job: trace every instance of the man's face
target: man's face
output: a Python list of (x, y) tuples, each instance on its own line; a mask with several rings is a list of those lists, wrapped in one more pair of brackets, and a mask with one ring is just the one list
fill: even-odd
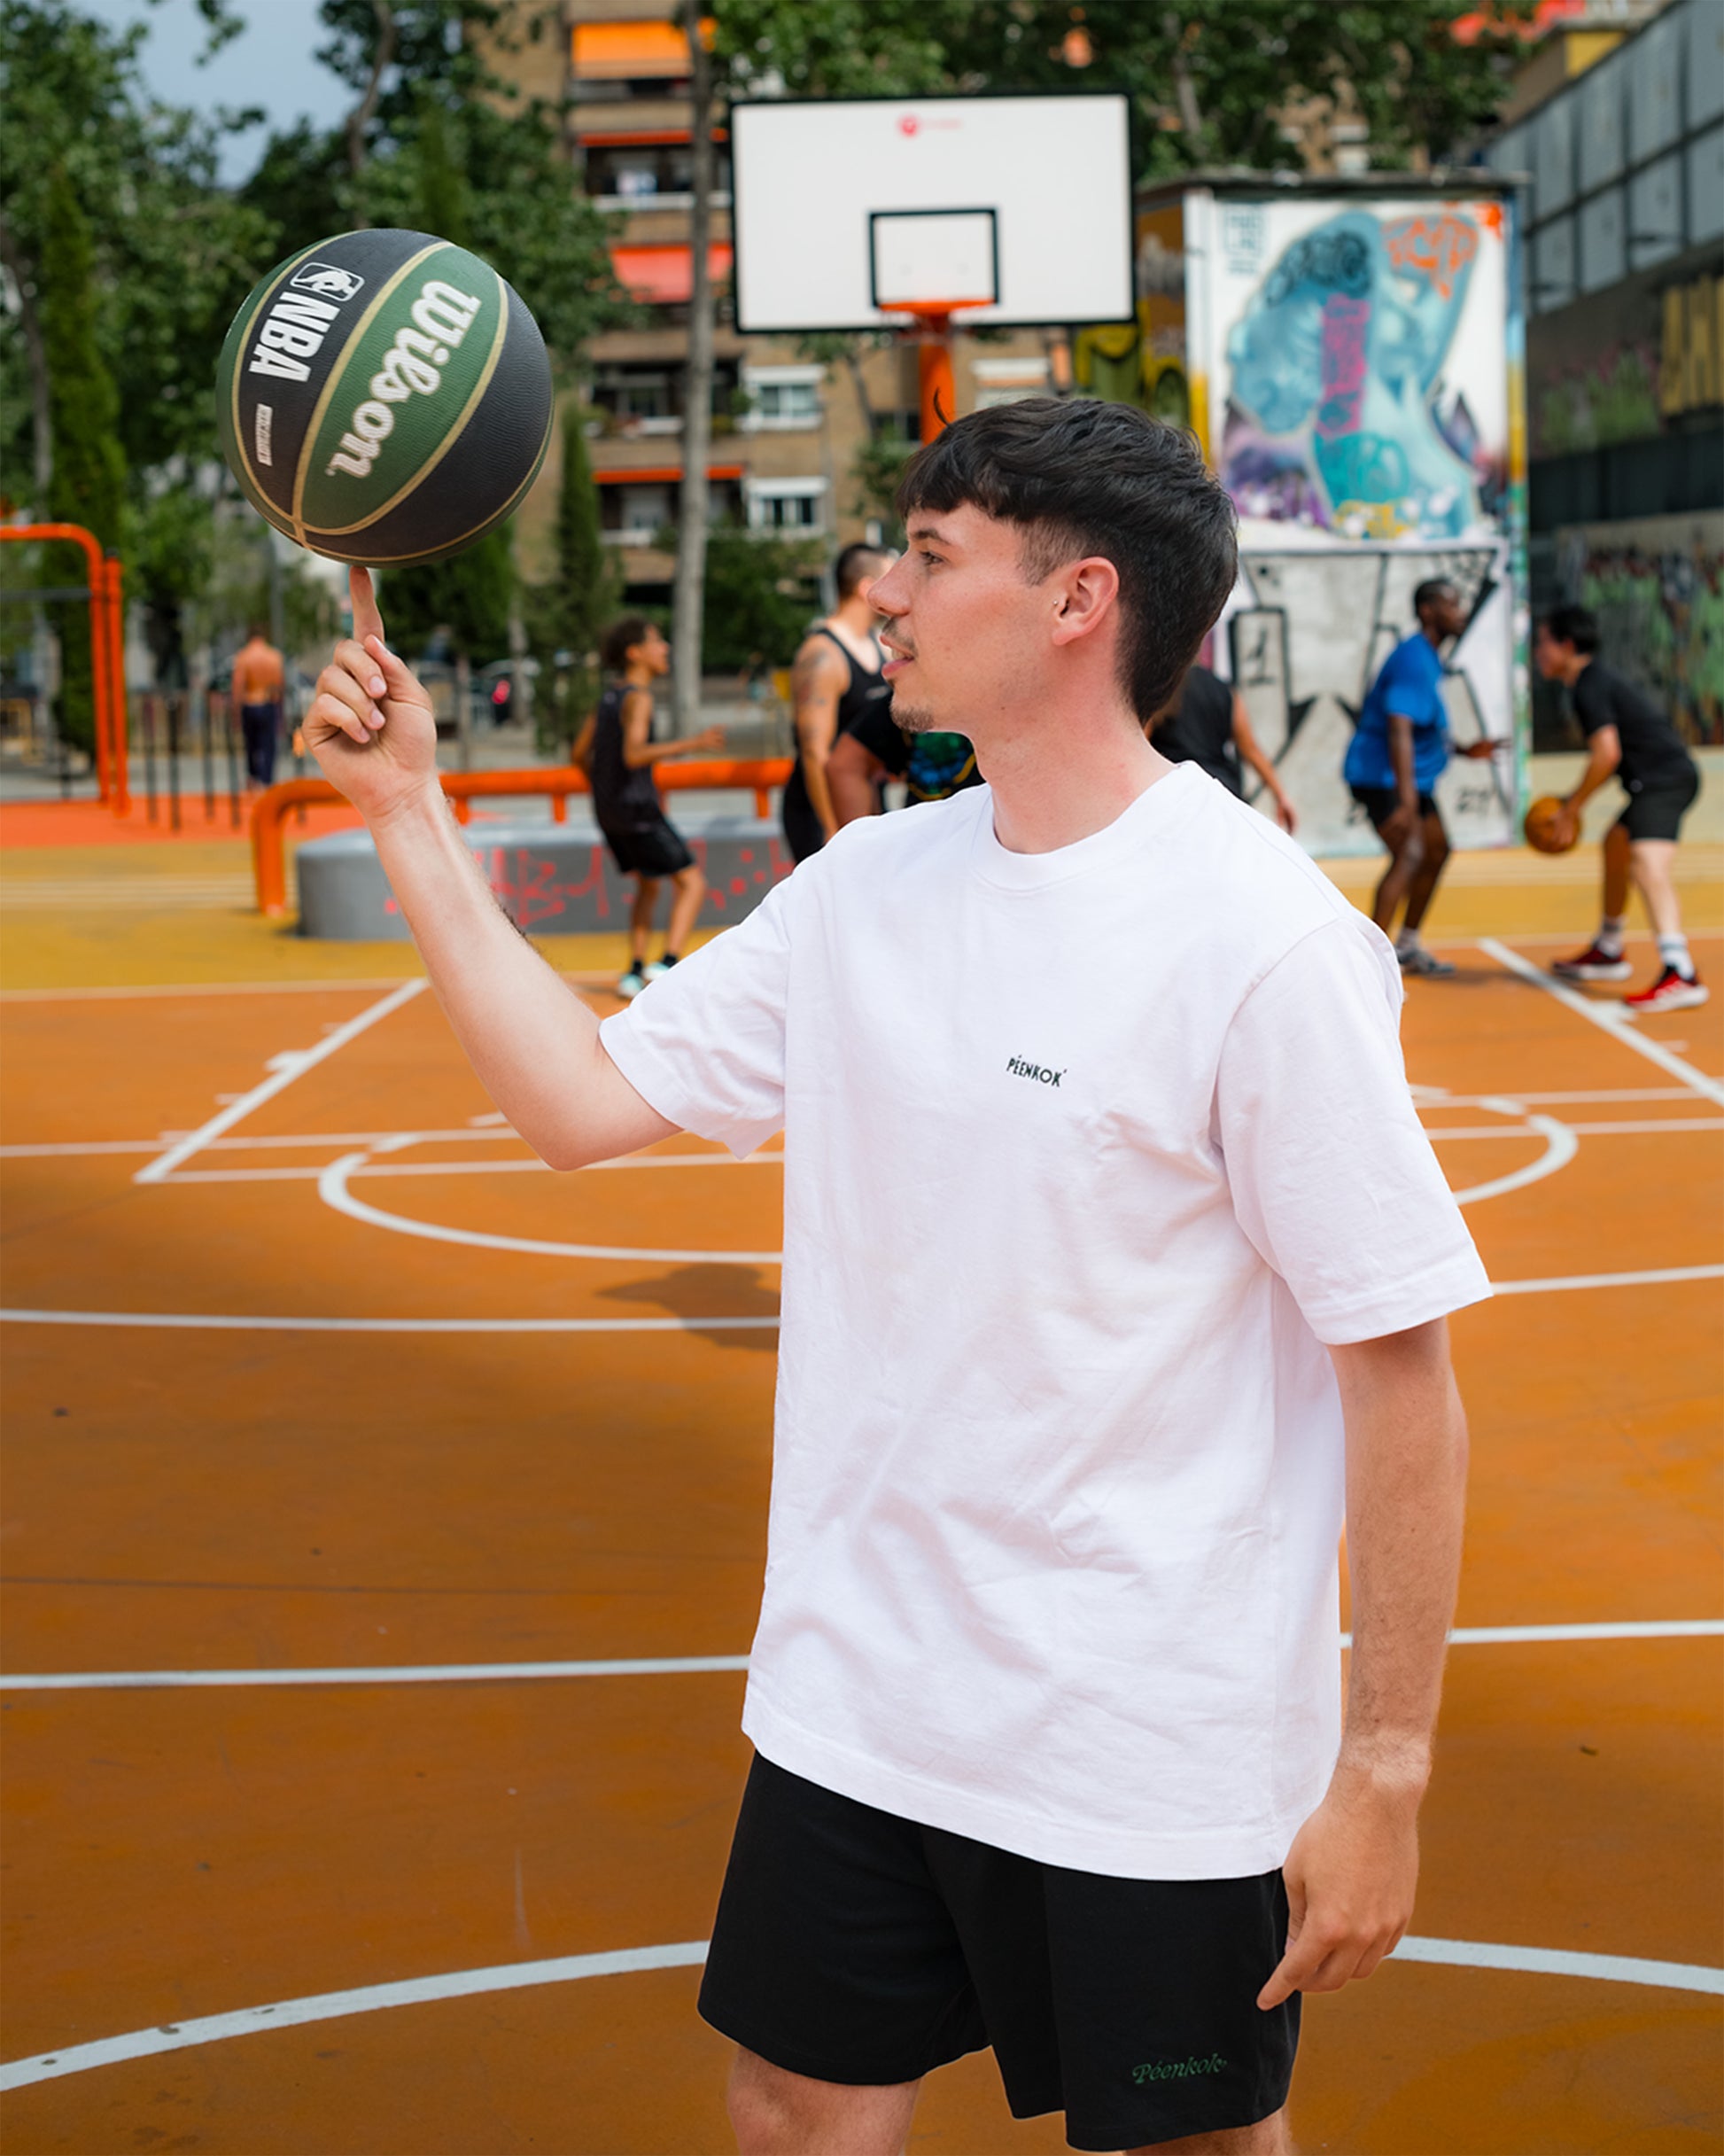
[(1022, 532), (967, 503), (950, 511), (912, 510), (905, 553), (870, 586), (870, 603), (888, 621), (880, 639), (889, 656), (884, 675), (893, 684), (893, 718), (910, 732), (950, 730), (974, 736), (976, 721), (1022, 702), (1045, 671), (1053, 609), (1046, 586), (1029, 583), (1021, 566)]
[(1424, 616), (1441, 641), (1447, 641), (1459, 634), (1465, 625), (1465, 614), (1457, 591), (1453, 587), (1446, 587), (1427, 603)]
[(1547, 625), (1541, 622), (1535, 630), (1533, 647), (1534, 662), (1540, 676), (1546, 681), (1565, 681), (1573, 657), (1573, 646), (1557, 641), (1552, 636)]

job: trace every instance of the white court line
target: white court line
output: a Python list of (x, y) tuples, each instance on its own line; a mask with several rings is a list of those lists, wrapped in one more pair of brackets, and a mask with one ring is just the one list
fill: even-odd
[[(556, 1680), (575, 1678), (741, 1672), (749, 1668), (749, 1656), (740, 1655), (437, 1665), (358, 1665), (325, 1668), (238, 1668), (190, 1670), (27, 1673), (0, 1674), (0, 1691), (49, 1693), (101, 1690), (326, 1686)], [(1560, 1644), (1724, 1638), (1724, 1620), (1680, 1619), (1519, 1626), (1456, 1628), (1448, 1636), (1450, 1646)], [(1352, 1635), (1342, 1632), (1339, 1644), (1349, 1647)]]
[(1494, 938), (1479, 938), (1477, 947), (1509, 970), (1543, 991), (1627, 1048), (1663, 1068), (1705, 1097), (1724, 1107), (1724, 1081), (1712, 1078), (1658, 1042), (1638, 1031), (1636, 1022), (1624, 1013), (1619, 1004), (1601, 1004), (1588, 999)]
[[(1466, 1205), (1508, 1194), (1547, 1178), (1570, 1164), (1579, 1151), (1579, 1140), (1570, 1126), (1552, 1117), (1541, 1115), (1526, 1115), (1523, 1125), (1507, 1126), (1504, 1134), (1538, 1134), (1545, 1140), (1545, 1151), (1531, 1162), (1501, 1177), (1452, 1193), (1457, 1205)], [(1519, 1112), (1518, 1103), (1504, 1103), (1505, 1112)], [(1433, 1139), (1441, 1133), (1431, 1132)]]
[[(1724, 1132), (1724, 1117), (1666, 1117), (1588, 1123), (1565, 1123), (1562, 1125), (1577, 1137), (1642, 1135), (1664, 1132), (1688, 1133)], [(1505, 1140), (1529, 1135), (1527, 1128), (1500, 1125), (1488, 1126), (1425, 1126), (1427, 1137), (1434, 1143), (1454, 1140)]]
[[(588, 1164), (572, 1171), (555, 1171), (540, 1158), (378, 1164), (368, 1163), (350, 1171), (350, 1178), (429, 1177), (526, 1173), (586, 1173), (601, 1170), (726, 1169), (760, 1165), (783, 1167), (784, 1155), (757, 1153), (738, 1159), (727, 1154), (645, 1155)], [(317, 1165), (285, 1167), (180, 1171), (173, 1179), (176, 1182), (237, 1183), (252, 1181), (320, 1180), (328, 1171)], [(1710, 1127), (1724, 1130), (1722, 1121)]]
[[(698, 1965), (705, 1960), (707, 1943), (693, 1942), (465, 1970), (297, 1998), (267, 2005), (163, 2024), (0, 2066), (0, 2090), (9, 2090), (124, 2061), (169, 2053), (229, 2038), (346, 2018), (365, 2012), (602, 1976)], [(1408, 1936), (1391, 1957), (1403, 1962), (1565, 1976), (1713, 1995), (1724, 1994), (1724, 1971), (1706, 1965), (1514, 1945)]]
[(778, 1315), (611, 1319), (354, 1318), (349, 1317), (181, 1313), (141, 1312), (100, 1312), (64, 1310), (0, 1308), (0, 1322), (132, 1328), (425, 1335), (633, 1334), (778, 1329)]
[(333, 1029), (315, 1047), (271, 1058), (271, 1075), (256, 1086), (235, 1099), (202, 1126), (178, 1141), (134, 1176), (135, 1184), (159, 1184), (212, 1140), (218, 1137), (364, 1031), (424, 991), (430, 984), (423, 977), (408, 981), (347, 1022)]
[(384, 2009), (640, 1971), (699, 1965), (705, 1960), (707, 1943), (694, 1942), (467, 1970), (314, 1996), (151, 2028), (0, 2066), (0, 2092), (115, 2063), (175, 2051), (235, 2036), (310, 2024)]
[[(81, 1311), (69, 1309), (0, 1307), (0, 1323), (104, 1327), (128, 1328), (435, 1335), (567, 1333), (704, 1332), (718, 1329), (776, 1329), (780, 1322), (777, 1315), (631, 1319), (359, 1318), (307, 1315)], [(1495, 1296), (1674, 1284), (1724, 1278), (1724, 1263), (1654, 1270), (1490, 1282)]]
[[(120, 985), (0, 991), (0, 1004), (190, 997), (306, 993), (337, 993), (384, 990), (397, 985), (404, 976), (346, 980), (286, 981)], [(574, 971), (561, 973), (561, 979), (581, 985), (603, 986), (614, 984), (616, 974), (607, 971)], [(419, 976), (420, 985), (427, 985), (425, 977)]]
[(1704, 1265), (1636, 1272), (1612, 1273), (1490, 1282), (1495, 1296), (1674, 1284), (1724, 1278), (1724, 1265)]
[[(576, 1243), (501, 1235), (422, 1221), (375, 1208), (356, 1197), (348, 1187), (348, 1178), (367, 1161), (364, 1154), (347, 1154), (323, 1169), (318, 1179), (319, 1196), (332, 1209), (361, 1223), (409, 1236), (468, 1247), (531, 1255), (678, 1264), (780, 1265), (782, 1252), (652, 1248)], [(399, 1143), (406, 1145), (416, 1142), (414, 1133), (405, 1133)]]

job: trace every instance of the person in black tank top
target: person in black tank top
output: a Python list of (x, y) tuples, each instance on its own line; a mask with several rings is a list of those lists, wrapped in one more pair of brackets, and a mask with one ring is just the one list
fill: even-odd
[(874, 614), (866, 595), (891, 558), (883, 549), (859, 543), (844, 548), (834, 566), (839, 602), (834, 614), (810, 632), (798, 651), (792, 673), (796, 762), (781, 799), (782, 826), (793, 857), (799, 862), (818, 851), (838, 827), (825, 767), (835, 743), (875, 707), (889, 704), (890, 690), (875, 665), (866, 664), (857, 652), (871, 650)]
[[(629, 1000), (657, 975), (677, 963), (706, 892), (705, 876), (683, 840), (664, 814), (653, 778), (653, 765), (671, 758), (710, 753), (724, 746), (724, 730), (716, 727), (677, 743), (652, 743), (652, 683), (670, 669), (670, 648), (656, 627), (633, 615), (613, 624), (602, 640), (601, 658), (611, 678), (573, 749), (572, 760), (587, 772), (597, 822), (619, 871), (636, 879), (631, 917), (631, 962), (618, 983), (618, 993)], [(675, 891), (663, 956), (649, 964), (647, 956), (660, 879), (669, 876)]]
[(1582, 806), (1614, 775), (1627, 797), (1627, 806), (1604, 838), (1602, 921), (1592, 944), (1575, 957), (1554, 962), (1552, 971), (1566, 979), (1581, 982), (1627, 980), (1634, 970), (1624, 948), (1625, 918), (1631, 881), (1639, 890), (1657, 938), (1660, 969), (1652, 983), (1623, 999), (1635, 1014), (1692, 1008), (1706, 1001), (1683, 930), (1673, 868), (1682, 819), (1700, 790), (1699, 769), (1667, 715), (1645, 690), (1596, 657), (1600, 638), (1596, 619), (1583, 606), (1558, 606), (1537, 626), (1534, 659), (1542, 678), (1566, 685), (1589, 751), (1588, 766), (1564, 803), (1567, 844), (1578, 839)]
[(1245, 798), (1241, 759), (1251, 766), (1275, 802), (1276, 820), (1289, 835), (1295, 829), (1295, 813), (1274, 765), (1258, 744), (1240, 698), (1207, 666), (1194, 663), (1189, 669), (1177, 697), (1150, 725), (1153, 745), (1171, 762), (1194, 762), (1241, 798)]

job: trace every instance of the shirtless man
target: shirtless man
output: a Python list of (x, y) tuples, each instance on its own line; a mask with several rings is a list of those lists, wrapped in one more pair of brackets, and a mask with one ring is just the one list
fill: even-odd
[(867, 595), (892, 558), (884, 549), (857, 542), (843, 549), (834, 567), (839, 601), (835, 612), (810, 632), (797, 653), (792, 674), (796, 762), (781, 798), (785, 837), (797, 862), (816, 852), (840, 827), (827, 775), (827, 761), (840, 735), (849, 732), (873, 706), (887, 707), (891, 694), (881, 673), (881, 657), (873, 634), (876, 617)]
[(248, 783), (267, 789), (273, 782), (284, 684), (284, 665), (282, 653), (269, 642), (260, 624), (249, 626), (247, 641), (235, 658), (232, 673), (232, 697), (241, 721)]

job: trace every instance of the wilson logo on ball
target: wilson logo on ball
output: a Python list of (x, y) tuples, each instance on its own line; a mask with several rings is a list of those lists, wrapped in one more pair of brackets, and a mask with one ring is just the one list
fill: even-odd
[(394, 419), (389, 407), (404, 401), (414, 393), (432, 394), (443, 385), (441, 369), (459, 347), (483, 304), (478, 297), (464, 293), (440, 279), (425, 283), (412, 310), (412, 323), (398, 331), (378, 371), (370, 378), (371, 397), (354, 409), (349, 428), (325, 470), (330, 475), (340, 471), (362, 479), (369, 477), (379, 445), (393, 430)]
[(314, 552), (384, 566), (439, 559), (473, 542), (516, 508), (541, 463), (554, 414), (550, 368), (537, 327), (518, 297), (479, 257), (431, 236), (396, 230), (342, 234), (282, 263), (252, 293), (229, 330), (218, 371), (218, 417), (224, 455), (244, 493), (268, 522)]

